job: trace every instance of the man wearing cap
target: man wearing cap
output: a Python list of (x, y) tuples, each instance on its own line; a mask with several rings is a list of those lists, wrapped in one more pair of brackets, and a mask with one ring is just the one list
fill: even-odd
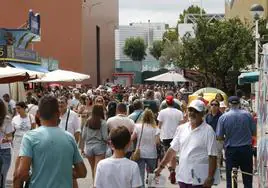
[[(252, 152), (252, 136), (256, 136), (256, 132), (253, 118), (250, 113), (245, 110), (240, 109), (240, 98), (236, 96), (233, 96), (228, 99), (230, 110), (224, 114), (219, 118), (216, 134), (218, 140), (224, 140), (225, 153), (226, 163), (226, 170), (227, 188), (232, 188), (231, 177), (232, 167), (240, 168), (242, 172), (243, 171), (252, 174), (253, 169)], [(243, 174), (243, 181), (244, 187), (248, 188), (252, 188), (252, 176), (250, 175)]]
[[(216, 170), (217, 164), (217, 148), (216, 137), (215, 133), (211, 127), (203, 119), (206, 111), (205, 105), (202, 101), (198, 100), (193, 100), (190, 104), (188, 108), (188, 112), (189, 122), (179, 126), (170, 147), (167, 152), (164, 158), (160, 163), (158, 167), (155, 171), (155, 174), (158, 176), (165, 167), (169, 161), (171, 161), (178, 151), (180, 153), (179, 164), (177, 171), (176, 176), (177, 181), (179, 182), (180, 188), (190, 188), (194, 187), (198, 188), (205, 187), (212, 187), (214, 180), (214, 175)], [(201, 170), (208, 171), (208, 173), (202, 181), (200, 181), (199, 185), (193, 185), (193, 169), (201, 168), (199, 167), (202, 166)]]
[[(174, 98), (173, 101), (174, 101), (173, 103), (173, 107), (179, 110), (183, 109), (181, 108), (182, 104), (178, 99)], [(166, 100), (163, 100), (160, 106), (160, 110), (167, 108), (168, 104), (167, 106)], [(171, 96), (174, 97), (174, 92), (170, 91), (169, 90), (166, 94), (166, 98), (167, 96)]]
[[(157, 119), (159, 123), (161, 143), (166, 151), (167, 151), (173, 139), (178, 126), (179, 125), (180, 125), (183, 120), (183, 113), (179, 110), (173, 107), (174, 103), (174, 99), (173, 96), (167, 96), (165, 101), (168, 106), (164, 109), (160, 111)], [(176, 162), (176, 158), (174, 157), (170, 165), (170, 177), (171, 183), (175, 184), (175, 172)]]

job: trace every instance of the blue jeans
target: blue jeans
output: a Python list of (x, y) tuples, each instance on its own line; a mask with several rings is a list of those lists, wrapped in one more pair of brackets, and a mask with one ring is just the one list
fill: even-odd
[(146, 187), (145, 186), (144, 180), (145, 178), (145, 170), (146, 168), (148, 173), (153, 173), (154, 169), (155, 170), (157, 163), (157, 159), (152, 159), (140, 158), (137, 162), (140, 170), (140, 174), (143, 184), (142, 188)]
[[(240, 166), (241, 171), (242, 171), (253, 174), (252, 173), (253, 169), (253, 154), (251, 146), (243, 146), (239, 147), (230, 147), (226, 148), (225, 157), (226, 155), (226, 174), (227, 184), (227, 188), (232, 188), (232, 178), (231, 176), (233, 167), (239, 168)], [(252, 188), (253, 184), (252, 186), (253, 177), (249, 175), (242, 174), (244, 188)]]
[(2, 180), (3, 184), (3, 188), (5, 188), (7, 174), (10, 167), (11, 161), (11, 149), (0, 149), (0, 159), (2, 163), (1, 172), (1, 178), (3, 178)]

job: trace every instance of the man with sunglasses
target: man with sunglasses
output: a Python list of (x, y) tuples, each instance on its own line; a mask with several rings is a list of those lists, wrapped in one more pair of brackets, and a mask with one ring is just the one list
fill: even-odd
[[(180, 188), (190, 188), (194, 187), (196, 188), (207, 187), (207, 188), (212, 186), (214, 182), (214, 175), (216, 171), (217, 163), (217, 150), (216, 135), (211, 126), (206, 123), (203, 119), (206, 110), (205, 105), (202, 101), (198, 100), (193, 100), (190, 104), (188, 108), (188, 112), (189, 122), (179, 126), (177, 129), (176, 134), (164, 158), (160, 163), (159, 167), (155, 171), (156, 176), (159, 176), (161, 172), (172, 158), (179, 152), (180, 153), (179, 164), (176, 176), (177, 181), (179, 182)], [(205, 174), (206, 178), (201, 181), (199, 177), (200, 185), (193, 185), (193, 179), (197, 176), (193, 174), (193, 169), (198, 169), (204, 171), (209, 171)], [(207, 168), (209, 169), (202, 169)]]

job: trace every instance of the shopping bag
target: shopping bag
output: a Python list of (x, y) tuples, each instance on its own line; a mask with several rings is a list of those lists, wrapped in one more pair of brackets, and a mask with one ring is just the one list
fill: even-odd
[(161, 175), (157, 177), (156, 178), (155, 174), (148, 174), (148, 188), (153, 188), (151, 187), (158, 188), (156, 187), (161, 188), (159, 187), (164, 188), (166, 184), (166, 180), (167, 178), (165, 176)]

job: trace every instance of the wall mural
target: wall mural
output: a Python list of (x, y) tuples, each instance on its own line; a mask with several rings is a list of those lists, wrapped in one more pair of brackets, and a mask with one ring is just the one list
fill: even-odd
[(268, 45), (267, 45), (265, 46), (264, 47), (264, 55), (260, 72), (259, 84), (259, 88), (258, 107), (257, 106), (258, 112), (258, 130), (257, 134), (258, 138), (258, 159), (259, 181), (259, 187), (262, 188), (267, 188), (268, 186)]

